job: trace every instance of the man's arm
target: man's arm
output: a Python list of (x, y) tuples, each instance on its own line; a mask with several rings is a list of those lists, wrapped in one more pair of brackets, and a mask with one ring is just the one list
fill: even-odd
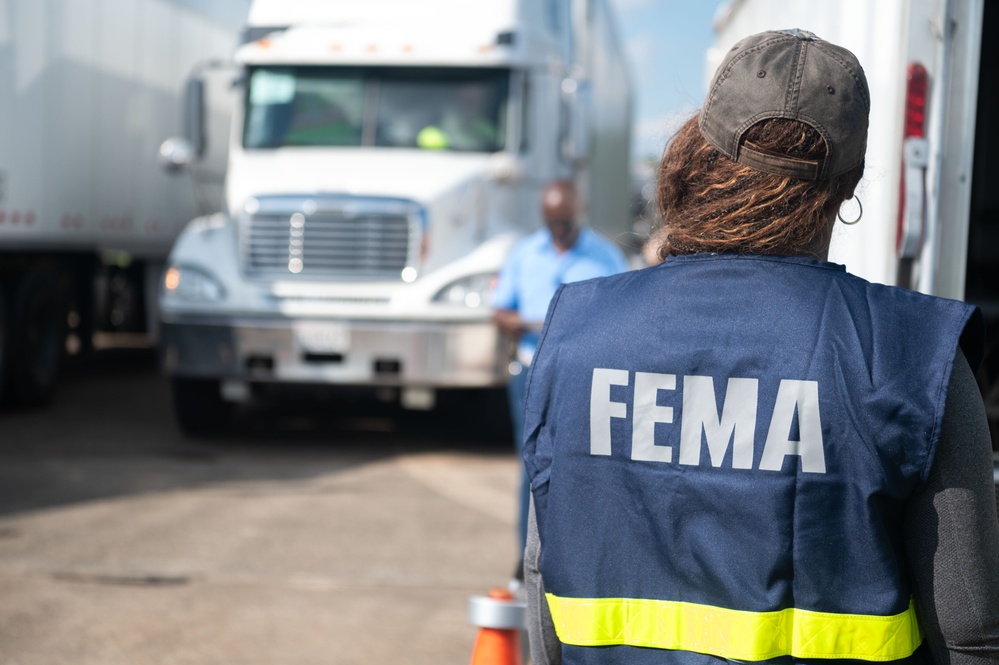
[(518, 338), (526, 332), (533, 331), (540, 331), (543, 326), (543, 321), (531, 322), (523, 320), (516, 310), (508, 309), (495, 309), (493, 315), (493, 321), (501, 330), (515, 338)]

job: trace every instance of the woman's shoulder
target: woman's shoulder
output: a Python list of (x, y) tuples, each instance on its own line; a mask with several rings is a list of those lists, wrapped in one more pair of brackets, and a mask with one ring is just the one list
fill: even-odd
[(643, 299), (649, 288), (654, 288), (651, 271), (657, 267), (625, 271), (599, 277), (566, 283), (560, 287), (557, 306), (564, 311), (571, 309), (582, 309), (590, 313), (595, 311), (608, 312), (630, 307)]
[(898, 286), (869, 281), (859, 276), (847, 272), (842, 274), (842, 279), (854, 288), (863, 292), (870, 300), (882, 303), (886, 306), (897, 305), (900, 312), (909, 311), (947, 310), (957, 312), (971, 312), (975, 307), (963, 301), (936, 295), (932, 295)]

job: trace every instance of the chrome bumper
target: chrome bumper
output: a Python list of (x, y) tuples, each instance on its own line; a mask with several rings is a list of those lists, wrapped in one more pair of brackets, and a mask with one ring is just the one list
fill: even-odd
[(381, 386), (419, 386), (445, 388), (502, 386), (506, 383), (511, 346), (491, 322), (386, 322), (373, 321), (256, 319), (225, 321), (207, 319), (163, 322), (162, 327), (162, 363), (169, 375), (246, 381)]

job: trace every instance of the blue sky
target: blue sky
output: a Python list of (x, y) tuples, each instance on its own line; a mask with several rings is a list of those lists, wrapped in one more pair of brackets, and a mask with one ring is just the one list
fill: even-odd
[(714, 39), (712, 22), (720, 0), (609, 0), (616, 11), (619, 31), (629, 58), (635, 92), (632, 155), (634, 161), (649, 155), (656, 157), (660, 155), (667, 136), (677, 127), (677, 118), (685, 118), (701, 105), (706, 89), (705, 56)]

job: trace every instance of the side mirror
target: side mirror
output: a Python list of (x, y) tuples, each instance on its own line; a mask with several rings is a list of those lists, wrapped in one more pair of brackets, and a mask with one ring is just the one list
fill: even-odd
[(158, 159), (162, 167), (171, 172), (177, 172), (189, 166), (195, 162), (197, 158), (196, 152), (192, 144), (185, 138), (177, 137), (173, 137), (164, 141), (161, 145), (159, 149)]
[(205, 87), (204, 80), (199, 76), (193, 76), (188, 80), (185, 98), (184, 121), (184, 133), (185, 137), (193, 147), (195, 151), (195, 157), (199, 158), (203, 155), (206, 145), (205, 110)]
[(562, 82), (561, 86), (563, 101), (567, 110), (566, 119), (567, 125), (565, 129), (562, 147), (563, 155), (566, 160), (575, 164), (585, 163), (589, 159), (592, 115), (592, 88), (589, 82), (566, 77)]
[(203, 154), (206, 146), (205, 115), (205, 90), (204, 81), (197, 75), (193, 75), (187, 83), (183, 109), (183, 137), (170, 137), (160, 145), (158, 158), (160, 163), (167, 171), (175, 172), (185, 169), (198, 161)]

